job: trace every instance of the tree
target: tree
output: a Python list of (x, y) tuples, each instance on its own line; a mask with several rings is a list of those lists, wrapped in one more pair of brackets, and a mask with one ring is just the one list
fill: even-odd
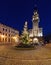
[(29, 44), (28, 34), (23, 34), (21, 37), (21, 42), (24, 44)]

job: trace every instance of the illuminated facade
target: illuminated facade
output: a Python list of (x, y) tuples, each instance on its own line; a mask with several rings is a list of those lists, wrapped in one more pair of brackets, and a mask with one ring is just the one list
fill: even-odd
[[(32, 25), (32, 29), (30, 29), (28, 30), (28, 27), (27, 27), (27, 21), (25, 23), (23, 33), (29, 35), (27, 36), (29, 38), (30, 43), (34, 43), (35, 44), (35, 43), (38, 43), (38, 44), (40, 43), (43, 44), (43, 28), (39, 28), (39, 22), (40, 22), (40, 18), (39, 18), (38, 10), (35, 7), (34, 13), (32, 18), (32, 23), (33, 25)], [(29, 36), (29, 37), (28, 36)]]
[(31, 40), (32, 38), (32, 42), (35, 43), (42, 43), (43, 41), (42, 36), (43, 38), (43, 29), (41, 28), (39, 28), (39, 24), (40, 20), (38, 12), (38, 11), (35, 7), (34, 13), (32, 18), (33, 28), (29, 30), (29, 36)]
[[(22, 34), (25, 35), (27, 35), (27, 39), (29, 39), (29, 42), (35, 43), (39, 43), (38, 44), (43, 42), (43, 29), (41, 28), (39, 28), (39, 24), (40, 20), (38, 12), (38, 11), (35, 7), (34, 13), (32, 19), (33, 26), (32, 24), (32, 29), (29, 29), (28, 31), (27, 22), (28, 21), (25, 22), (24, 29)], [(12, 28), (2, 24), (0, 24), (0, 45), (1, 43), (6, 44), (14, 44), (12, 45), (16, 44), (14, 43), (19, 44), (20, 43), (19, 37), (20, 39), (19, 34), (20, 33), (16, 30)], [(18, 43), (18, 42), (19, 42), (19, 43)]]
[(18, 36), (19, 38), (19, 32), (16, 30), (12, 28), (7, 26), (0, 23), (0, 44), (11, 44), (15, 45), (13, 44), (18, 43), (19, 39)]

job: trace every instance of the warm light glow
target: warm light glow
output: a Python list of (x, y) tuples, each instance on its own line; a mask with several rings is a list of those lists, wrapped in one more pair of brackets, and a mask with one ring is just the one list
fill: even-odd
[(34, 40), (37, 40), (37, 38), (34, 38)]
[(6, 35), (1, 35), (2, 38), (6, 37), (4, 36)]
[(29, 42), (33, 41), (31, 40), (33, 39), (29, 39)]
[(33, 37), (33, 36), (32, 32), (29, 36), (29, 37)]
[(34, 43), (38, 43), (38, 38), (34, 38), (33, 41)]
[(11, 37), (16, 41), (14, 42), (18, 42), (18, 37), (14, 36), (15, 37)]

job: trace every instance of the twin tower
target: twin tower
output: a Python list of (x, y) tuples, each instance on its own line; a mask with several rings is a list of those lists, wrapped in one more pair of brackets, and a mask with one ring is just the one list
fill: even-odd
[(27, 27), (27, 22), (25, 22), (24, 28), (24, 32), (27, 33), (26, 31), (28, 31), (29, 35), (30, 40), (29, 38), (30, 42), (36, 43), (40, 44), (38, 43), (43, 43), (43, 29), (41, 28), (39, 28), (39, 24), (40, 20), (37, 7), (34, 8), (34, 13), (32, 19), (33, 26), (32, 24), (32, 29), (27, 30), (29, 29)]

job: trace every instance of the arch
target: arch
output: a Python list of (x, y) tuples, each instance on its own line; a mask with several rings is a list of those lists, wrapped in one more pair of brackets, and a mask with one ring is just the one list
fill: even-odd
[(39, 42), (38, 38), (34, 38), (33, 41), (33, 43), (39, 43)]

